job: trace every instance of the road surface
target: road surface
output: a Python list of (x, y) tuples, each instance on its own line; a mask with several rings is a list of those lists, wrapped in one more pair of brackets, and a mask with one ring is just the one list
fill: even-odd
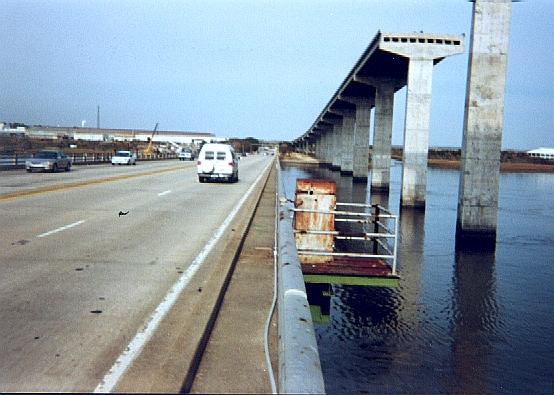
[(130, 167), (103, 165), (74, 167), (70, 173), (27, 173), (23, 171), (0, 172), (0, 334), (0, 391), (94, 391), (136, 334), (147, 322), (168, 291), (189, 266), (273, 158), (269, 156), (250, 156), (240, 162), (240, 180), (237, 184), (217, 183), (198, 184), (194, 163), (172, 161), (140, 163)]

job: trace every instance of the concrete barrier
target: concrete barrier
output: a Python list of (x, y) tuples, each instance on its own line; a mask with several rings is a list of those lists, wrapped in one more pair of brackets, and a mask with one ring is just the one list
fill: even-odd
[(279, 329), (279, 393), (325, 393), (323, 378), (316, 339), (301, 268), (294, 238), (292, 219), (293, 215), (291, 202), (286, 198), (279, 162), (277, 160), (278, 206), (278, 238), (277, 242), (278, 260), (278, 295)]

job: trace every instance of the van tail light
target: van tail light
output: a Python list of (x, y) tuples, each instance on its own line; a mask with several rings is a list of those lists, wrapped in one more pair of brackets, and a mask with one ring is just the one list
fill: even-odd
[(233, 162), (229, 162), (228, 165), (229, 166), (233, 166)]
[(197, 165), (201, 165), (201, 161), (199, 159), (197, 162)]

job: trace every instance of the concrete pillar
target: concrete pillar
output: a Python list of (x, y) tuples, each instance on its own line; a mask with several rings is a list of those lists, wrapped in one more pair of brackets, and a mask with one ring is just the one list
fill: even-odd
[(496, 241), (500, 158), (503, 126), (504, 102), (511, 10), (511, 0), (474, 0), (473, 11), (470, 57), (468, 72), (462, 150), (457, 219), (456, 247), (494, 250)]
[(324, 138), (324, 142), (325, 151), (324, 155), (325, 157), (325, 162), (328, 167), (331, 163), (331, 157), (330, 153), (331, 147), (330, 138), (332, 131), (332, 127), (327, 127), (325, 131)]
[(341, 151), (341, 167), (340, 171), (341, 175), (353, 175), (353, 162), (354, 140), (354, 133), (356, 117), (356, 113), (355, 110), (342, 110), (343, 120), (341, 139), (342, 146)]
[(394, 97), (394, 84), (376, 84), (374, 129), (372, 153), (372, 163), (371, 192), (384, 192), (389, 191), (390, 185), (390, 170), (391, 156), (392, 134)]
[(342, 128), (342, 118), (341, 120), (335, 121), (333, 125), (332, 139), (331, 150), (331, 170), (341, 170), (341, 163), (342, 156), (341, 158), (342, 146), (341, 142)]
[(321, 156), (321, 136), (319, 135), (315, 137), (314, 143), (315, 151), (315, 155), (316, 159), (320, 160)]
[(428, 135), (431, 105), (433, 60), (411, 58), (409, 64), (407, 84), (405, 124), (404, 132), (403, 167), (402, 174), (401, 205), (416, 208), (425, 208), (425, 202), (427, 175)]
[(367, 182), (369, 160), (368, 156), (369, 152), (369, 142), (370, 120), (372, 103), (368, 100), (366, 101), (360, 101), (356, 103), (355, 124), (353, 147), (353, 182)]
[(326, 125), (324, 129), (323, 139), (324, 143), (324, 157), (325, 165), (328, 166), (330, 165), (332, 160), (331, 151), (332, 148), (331, 143), (331, 137), (333, 128), (332, 125)]

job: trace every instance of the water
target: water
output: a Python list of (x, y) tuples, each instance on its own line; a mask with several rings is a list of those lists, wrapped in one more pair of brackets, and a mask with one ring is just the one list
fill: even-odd
[[(401, 213), (398, 258), (400, 285), (394, 289), (332, 285), (328, 287), (307, 285), (310, 300), (320, 305), (325, 318), (315, 325), (326, 389), (330, 393), (554, 393), (554, 174), (501, 174), (496, 253), (456, 253), (454, 249), (459, 172), (451, 170), (428, 169), (427, 208), (424, 214), (405, 210)], [(389, 196), (370, 196), (366, 185), (351, 184), (351, 179), (325, 169), (283, 166), (283, 173), (288, 197), (294, 196), (295, 178), (325, 178), (337, 181), (337, 201), (379, 202), (399, 214), (401, 164), (394, 162), (391, 171), (391, 190)]]

